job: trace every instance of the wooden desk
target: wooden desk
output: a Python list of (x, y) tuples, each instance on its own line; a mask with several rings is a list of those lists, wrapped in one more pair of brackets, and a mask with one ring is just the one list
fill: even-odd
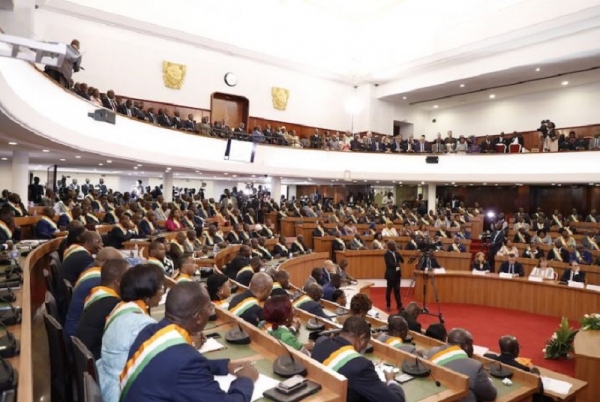
[(305, 217), (297, 218), (288, 217), (283, 219), (279, 222), (280, 226), (280, 234), (286, 237), (296, 237), (296, 227), (295, 229), (296, 224), (307, 222), (316, 222), (318, 218), (309, 218)]
[[(575, 375), (578, 379), (588, 382), (588, 387), (582, 393), (578, 401), (589, 402), (593, 402), (598, 401), (600, 393), (600, 331), (579, 331), (574, 340), (575, 360)], [(596, 312), (597, 310), (589, 310)]]
[[(435, 281), (440, 300), (445, 303), (462, 303), (501, 308), (508, 308), (520, 311), (557, 317), (566, 317), (570, 320), (579, 320), (583, 315), (591, 312), (600, 311), (600, 293), (584, 289), (570, 288), (566, 286), (558, 285), (555, 281), (532, 282), (524, 278), (503, 279), (494, 274), (482, 275), (474, 275), (469, 272), (449, 271), (447, 273), (435, 275)], [(423, 275), (418, 274), (416, 288), (420, 289), (423, 284)], [(428, 304), (434, 302), (432, 293), (430, 292), (427, 300)], [(415, 292), (415, 298), (422, 302), (422, 294)]]
[(15, 224), (21, 228), (21, 240), (33, 239), (35, 238), (33, 228), (36, 224), (41, 218), (39, 214), (38, 216), (34, 216), (16, 217), (14, 219)]
[[(580, 265), (581, 270), (586, 272), (586, 281), (590, 284), (600, 284), (600, 266), (594, 265)], [(526, 277), (530, 275), (531, 271), (538, 266), (538, 259), (521, 258), (517, 258), (517, 261), (523, 265)], [(560, 278), (564, 271), (569, 268), (569, 264), (565, 262), (550, 261), (547, 265), (554, 269), (558, 274), (558, 278)], [(499, 268), (501, 263), (508, 260), (508, 257), (503, 257), (495, 256), (495, 263), (496, 272)]]
[(290, 282), (300, 288), (302, 288), (305, 281), (311, 274), (312, 270), (317, 267), (322, 267), (325, 260), (329, 258), (329, 254), (325, 253), (312, 253), (303, 255), (284, 261), (279, 267), (279, 268), (287, 271), (290, 275)]

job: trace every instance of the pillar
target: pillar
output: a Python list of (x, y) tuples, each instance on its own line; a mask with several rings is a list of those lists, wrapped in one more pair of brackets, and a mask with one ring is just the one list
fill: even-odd
[(28, 205), (28, 195), (29, 173), (29, 157), (28, 152), (22, 151), (12, 151), (12, 185), (11, 192), (19, 194), (24, 205)]
[(271, 181), (270, 185), (271, 191), (271, 198), (273, 199), (278, 203), (280, 202), (282, 189), (281, 186), (281, 178), (279, 177), (271, 177)]
[(173, 200), (173, 174), (172, 170), (168, 170), (170, 171), (164, 173), (163, 180), (163, 195), (165, 202), (172, 202)]
[(436, 211), (436, 201), (437, 203), (436, 195), (437, 197), (436, 191), (437, 187), (436, 183), (430, 183), (428, 184), (427, 185), (427, 203), (428, 213), (431, 209), (435, 213)]

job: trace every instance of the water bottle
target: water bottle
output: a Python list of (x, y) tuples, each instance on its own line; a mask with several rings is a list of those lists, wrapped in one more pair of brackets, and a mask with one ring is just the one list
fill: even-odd
[(135, 244), (133, 249), (132, 254), (133, 254), (132, 257), (138, 258), (139, 256), (139, 249), (138, 244)]
[(217, 254), (217, 253), (219, 249), (218, 245), (215, 243), (213, 247), (213, 254)]
[(19, 255), (19, 251), (17, 250), (16, 246), (13, 246), (13, 248), (10, 253), (10, 257), (15, 260), (18, 259)]
[(34, 209), (33, 214), (34, 217), (37, 216), (37, 210)]
[(289, 254), (289, 259), (292, 259), (293, 258), (293, 254), (291, 251)]

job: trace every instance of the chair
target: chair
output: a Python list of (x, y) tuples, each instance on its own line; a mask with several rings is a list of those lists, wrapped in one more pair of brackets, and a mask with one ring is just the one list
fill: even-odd
[(52, 275), (51, 275), (49, 270), (45, 269), (43, 269), (44, 281), (46, 286), (46, 290), (53, 294), (54, 294), (54, 285)]
[(73, 293), (73, 286), (68, 279), (63, 279), (63, 281), (65, 288), (65, 298), (67, 309), (70, 305)]
[(498, 153), (506, 153), (506, 145), (504, 144), (496, 144), (495, 147), (495, 152)]
[(510, 144), (509, 149), (509, 153), (521, 153), (522, 147), (520, 144), (516, 143), (512, 144)]
[(63, 328), (55, 318), (44, 312), (44, 322), (47, 334), (50, 358), (51, 372), (51, 401), (57, 401), (72, 402), (71, 376), (69, 372), (69, 368), (67, 350), (64, 337)]
[(46, 312), (51, 316), (58, 322), (60, 322), (60, 315), (57, 303), (55, 298), (51, 292), (47, 291), (46, 290), (45, 297), (45, 304)]
[(91, 353), (88, 348), (84, 345), (80, 339), (74, 336), (71, 336), (74, 367), (75, 371), (75, 377), (77, 389), (78, 401), (85, 401), (85, 396), (84, 375), (86, 374), (90, 375), (95, 382), (98, 382), (98, 374), (93, 355)]
[(50, 271), (52, 279), (53, 284), (53, 288), (56, 290), (58, 288), (59, 284), (59, 278), (60, 278), (59, 274), (61, 266), (61, 265), (60, 261), (52, 259), (50, 261)]
[(95, 381), (93, 377), (89, 373), (84, 373), (83, 375), (84, 397), (81, 402), (103, 402), (101, 392), (97, 381)]

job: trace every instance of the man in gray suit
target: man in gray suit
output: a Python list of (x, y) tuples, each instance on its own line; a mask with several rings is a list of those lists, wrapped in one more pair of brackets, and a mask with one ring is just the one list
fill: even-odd
[(71, 85), (71, 79), (73, 72), (77, 72), (80, 70), (82, 57), (79, 50), (80, 48), (80, 42), (75, 38), (68, 47), (67, 45), (67, 52), (62, 65), (57, 67), (45, 66), (45, 73), (62, 86), (69, 89)]
[(464, 402), (491, 401), (496, 399), (497, 395), (497, 391), (484, 369), (482, 364), (476, 360), (472, 359), (473, 351), (473, 338), (470, 332), (461, 328), (454, 328), (448, 335), (448, 345), (434, 348), (427, 353), (426, 358), (432, 362), (462, 374), (466, 375), (469, 379), (469, 392), (467, 396), (461, 400)]

